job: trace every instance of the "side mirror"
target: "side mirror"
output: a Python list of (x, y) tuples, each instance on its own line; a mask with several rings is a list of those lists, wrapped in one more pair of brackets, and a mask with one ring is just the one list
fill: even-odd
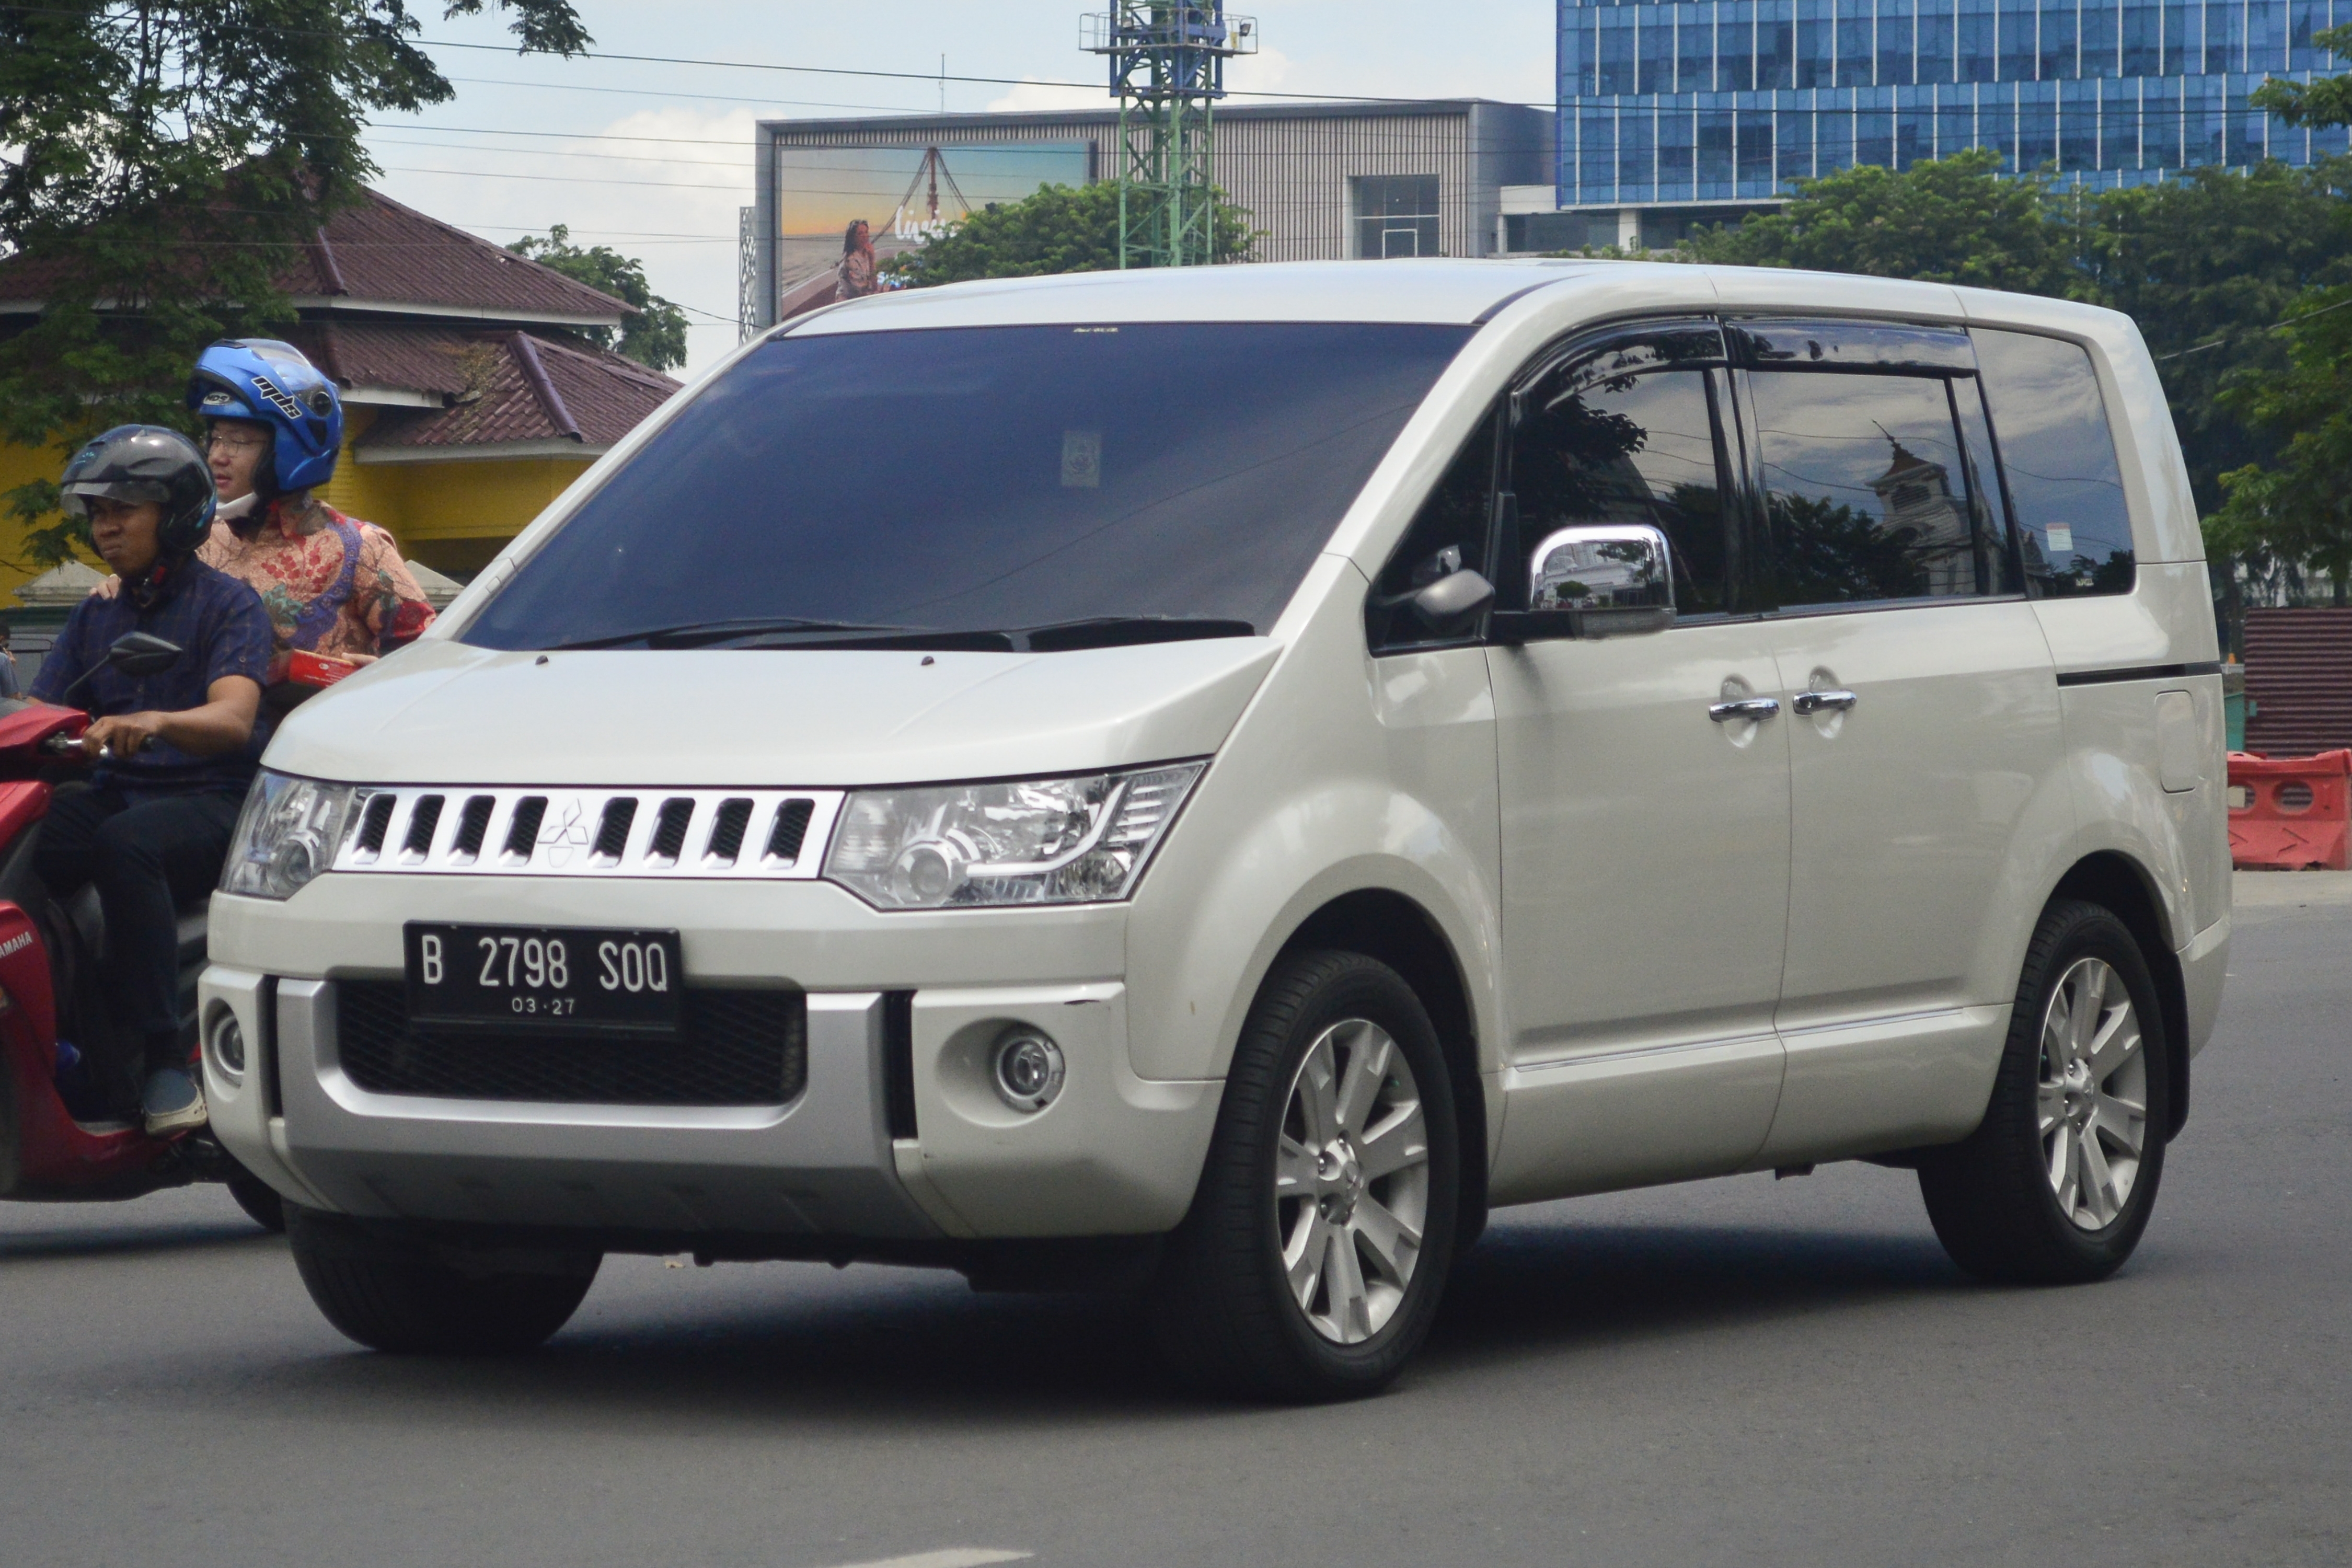
[(1675, 619), (1669, 542), (1661, 530), (1649, 525), (1614, 524), (1559, 529), (1546, 536), (1529, 555), (1528, 632), (1557, 625), (1570, 636), (1590, 637), (1649, 634), (1668, 628)]
[(69, 705), (76, 693), (102, 668), (110, 668), (124, 676), (134, 679), (161, 673), (172, 668), (183, 656), (184, 651), (179, 646), (150, 633), (131, 631), (110, 645), (104, 664), (94, 665), (72, 683), (58, 700), (59, 705)]
[(107, 664), (125, 677), (140, 678), (162, 673), (170, 668), (183, 657), (184, 650), (177, 645), (150, 633), (134, 631), (124, 635), (109, 647)]
[(1433, 633), (1442, 637), (1458, 636), (1467, 631), (1496, 599), (1496, 588), (1484, 575), (1474, 570), (1456, 570), (1416, 590), (1406, 602), (1415, 617)]

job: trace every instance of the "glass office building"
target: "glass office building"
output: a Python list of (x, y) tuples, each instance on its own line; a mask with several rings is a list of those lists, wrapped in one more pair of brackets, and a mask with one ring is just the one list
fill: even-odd
[(1898, 166), (1979, 146), (2000, 151), (2011, 169), (2045, 166), (2093, 188), (2140, 183), (2194, 167), (2249, 165), (2269, 156), (2297, 163), (2347, 150), (2347, 131), (2304, 132), (2248, 108), (2247, 95), (2269, 75), (2301, 80), (2347, 68), (2311, 41), (2315, 33), (2352, 22), (2352, 0), (1715, 0), (1679, 5), (1561, 0), (1559, 12), (1559, 201), (1563, 207), (1753, 201), (1786, 192), (1790, 182), (1862, 163)]

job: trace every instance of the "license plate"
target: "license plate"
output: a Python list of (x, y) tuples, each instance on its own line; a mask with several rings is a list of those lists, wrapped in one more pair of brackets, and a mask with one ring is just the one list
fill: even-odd
[(408, 922), (404, 929), (410, 1020), (420, 1024), (551, 1033), (621, 1033), (658, 1036), (677, 1033), (684, 973), (678, 933), (669, 931), (497, 926)]

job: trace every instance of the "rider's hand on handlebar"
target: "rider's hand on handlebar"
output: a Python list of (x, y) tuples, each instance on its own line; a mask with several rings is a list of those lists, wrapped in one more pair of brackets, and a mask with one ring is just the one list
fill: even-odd
[(159, 737), (166, 716), (160, 712), (149, 711), (94, 719), (82, 737), (81, 747), (85, 756), (95, 757), (105, 752), (115, 758), (126, 758), (136, 754), (147, 744)]

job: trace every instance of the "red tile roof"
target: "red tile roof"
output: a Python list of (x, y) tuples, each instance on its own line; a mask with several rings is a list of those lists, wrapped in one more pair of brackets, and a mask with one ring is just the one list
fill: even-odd
[(362, 362), (385, 377), (375, 384), (414, 386), (424, 377), (395, 379), (395, 367), (410, 363), (459, 378), (458, 400), (446, 409), (387, 409), (360, 444), (361, 452), (404, 449), (445, 449), (543, 440), (574, 440), (589, 450), (611, 446), (679, 389), (680, 384), (612, 353), (585, 350), (518, 331), (469, 333), (440, 328), (410, 329), (409, 342), (394, 341), (400, 329), (376, 329), (361, 342), (339, 327), (340, 341), (325, 353), (373, 355)]
[(280, 285), (295, 296), (330, 296), (337, 305), (384, 302), (417, 307), (442, 306), (477, 310), (594, 317), (615, 323), (632, 309), (623, 301), (369, 190), (363, 204), (338, 212), (283, 277)]
[[(364, 310), (371, 306), (392, 306), (406, 313), (429, 314), (437, 310), (482, 321), (531, 321), (555, 316), (616, 325), (632, 309), (625, 302), (370, 190), (358, 205), (340, 211), (303, 246), (277, 281), (287, 293), (326, 310)], [(55, 266), (0, 261), (0, 300), (37, 300), (45, 298), (56, 275)]]
[(465, 362), (481, 334), (480, 329), (423, 322), (349, 321), (329, 317), (305, 322), (289, 332), (289, 340), (342, 387), (388, 387), (452, 397), (467, 393), (470, 385)]

